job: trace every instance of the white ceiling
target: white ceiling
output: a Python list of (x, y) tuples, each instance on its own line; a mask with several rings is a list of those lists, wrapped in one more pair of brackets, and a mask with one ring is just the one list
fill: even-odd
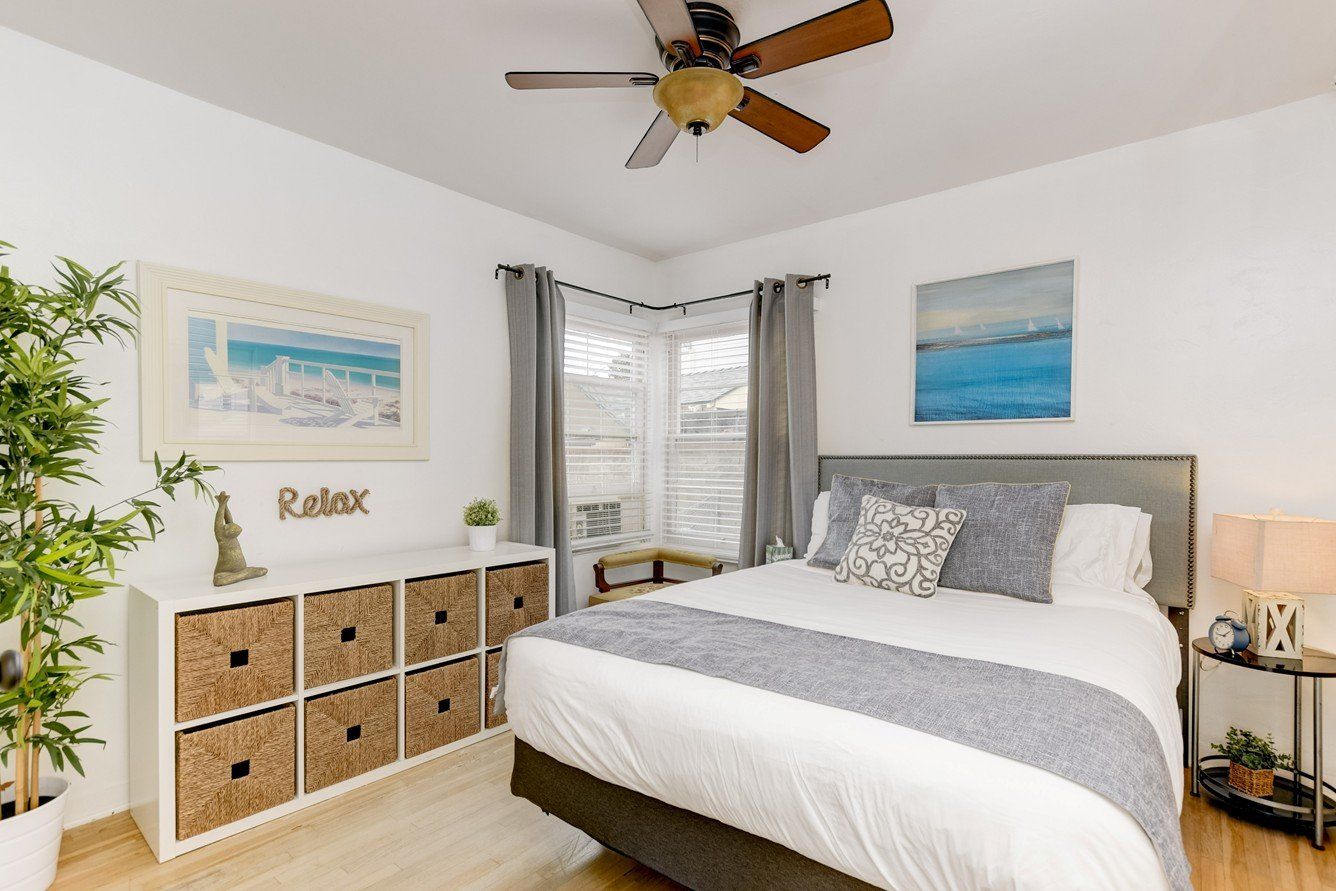
[[(514, 92), (501, 79), (508, 69), (661, 70), (649, 28), (634, 0), (213, 0), (61, 0), (0, 0), (0, 23), (166, 86), (583, 235), (657, 259), (772, 232), (1294, 101), (1330, 89), (1336, 70), (1336, 2), (1318, 0), (890, 0), (897, 31), (888, 42), (749, 83), (831, 127), (834, 133), (810, 154), (796, 155), (734, 121), (700, 140), (700, 163), (694, 163), (690, 138), (680, 137), (661, 166), (634, 172), (622, 166), (656, 112), (648, 90)], [(735, 13), (745, 41), (822, 13), (841, 0), (723, 0)]]

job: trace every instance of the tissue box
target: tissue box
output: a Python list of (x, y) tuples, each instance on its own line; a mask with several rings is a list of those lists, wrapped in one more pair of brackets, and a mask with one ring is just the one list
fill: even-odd
[(767, 545), (765, 551), (765, 562), (768, 564), (780, 561), (793, 559), (794, 553), (793, 547), (781, 545)]

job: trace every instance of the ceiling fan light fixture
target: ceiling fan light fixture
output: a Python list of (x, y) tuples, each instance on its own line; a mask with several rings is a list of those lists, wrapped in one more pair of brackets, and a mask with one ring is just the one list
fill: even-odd
[(653, 99), (680, 130), (698, 135), (715, 130), (742, 101), (744, 90), (738, 78), (729, 72), (709, 67), (691, 67), (673, 71), (659, 80), (653, 91)]
[(751, 129), (798, 153), (809, 152), (829, 136), (831, 129), (751, 87), (744, 88), (738, 77), (753, 79), (859, 49), (891, 37), (894, 28), (887, 0), (853, 0), (840, 8), (747, 43), (740, 43), (741, 34), (732, 13), (724, 6), (710, 0), (636, 0), (649, 24), (667, 75), (660, 79), (647, 72), (571, 72), (513, 71), (506, 74), (506, 82), (514, 89), (557, 89), (607, 87), (653, 88), (653, 100), (660, 110), (625, 164), (627, 170), (653, 167), (663, 159), (680, 131), (698, 137), (719, 127), (726, 117), (734, 117)]

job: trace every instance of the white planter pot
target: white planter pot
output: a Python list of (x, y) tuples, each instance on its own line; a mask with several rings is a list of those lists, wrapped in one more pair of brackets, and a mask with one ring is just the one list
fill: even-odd
[(496, 534), (497, 526), (469, 526), (469, 548), (474, 551), (489, 551), (494, 549), (496, 544)]
[[(51, 800), (40, 805), (37, 809), (0, 820), (0, 870), (4, 887), (10, 891), (43, 891), (52, 885), (55, 877), (63, 829), (63, 817), (68, 795), (68, 782), (58, 777), (41, 777), (39, 785), (40, 797), (53, 796)], [(3, 802), (13, 802), (13, 787), (3, 794)]]

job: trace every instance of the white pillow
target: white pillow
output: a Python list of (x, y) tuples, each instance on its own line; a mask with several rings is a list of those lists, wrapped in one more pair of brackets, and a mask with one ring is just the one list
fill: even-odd
[(811, 536), (804, 558), (811, 558), (824, 542), (828, 529), (828, 511), (830, 495), (829, 491), (819, 492), (814, 504), (811, 521)]
[(1124, 590), (1128, 577), (1128, 567), (1141, 513), (1138, 508), (1109, 504), (1069, 504), (1064, 513), (1064, 520), (1055, 545), (1053, 580), (1085, 584), (1113, 590)]
[(1143, 512), (1140, 512), (1126, 568), (1124, 588), (1129, 593), (1144, 593), (1143, 588), (1152, 579), (1153, 567), (1150, 549), (1150, 532), (1152, 516)]

